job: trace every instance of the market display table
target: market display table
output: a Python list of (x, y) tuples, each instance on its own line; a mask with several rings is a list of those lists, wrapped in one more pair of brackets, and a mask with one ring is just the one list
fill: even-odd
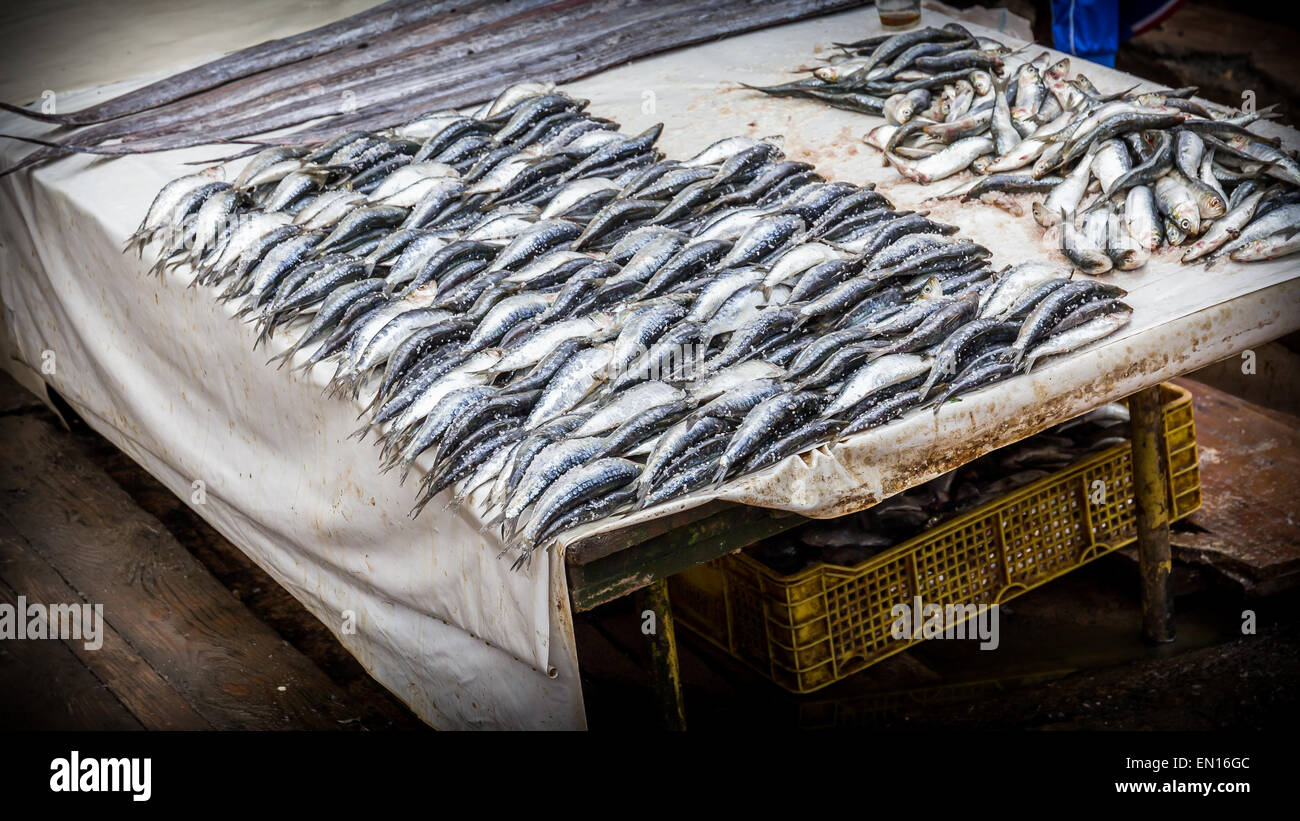
[[(1300, 328), (1300, 271), (1294, 258), (1247, 265), (1182, 266), (1174, 254), (1158, 255), (1137, 272), (1113, 274), (1134, 309), (1131, 325), (1092, 349), (946, 405), (782, 463), (771, 470), (657, 508), (592, 524), (567, 536), (564, 544), (514, 572), (493, 534), (480, 534), (476, 514), (431, 505), (417, 521), (407, 517), (415, 488), (380, 472), (376, 450), (347, 437), (356, 427), (357, 406), (320, 396), (328, 368), (303, 376), (265, 366), (271, 351), (252, 350), (253, 332), (205, 289), (189, 289), (182, 274), (161, 281), (143, 274), (149, 263), (119, 252), (159, 187), (222, 149), (205, 148), (103, 161), (78, 157), (0, 180), (0, 287), (6, 367), (27, 385), (49, 383), (97, 430), (148, 469), (301, 600), (373, 674), (425, 719), (437, 727), (582, 727), (584, 718), (571, 614), (649, 586), (648, 606), (663, 607), (660, 580), (803, 521), (853, 512), (1065, 419)], [(924, 203), (935, 192), (901, 180), (860, 137), (879, 120), (802, 101), (768, 98), (740, 89), (736, 83), (771, 84), (832, 42), (876, 34), (877, 14), (870, 7), (726, 39), (646, 59), (565, 86), (631, 133), (664, 121), (660, 148), (670, 156), (687, 157), (723, 135), (783, 135), (787, 157), (812, 162), (826, 178), (875, 183), (900, 208), (927, 208), (993, 251), (995, 265), (1060, 256), (1031, 217), (1015, 218), (990, 206)], [(104, 54), (104, 80), (130, 80), (111, 92), (141, 84), (121, 55)], [(1105, 92), (1136, 82), (1111, 70), (1074, 61)], [(216, 55), (186, 51), (183, 35), (177, 40), (176, 70)], [(108, 96), (104, 89), (59, 97), (69, 109)], [(670, 629), (660, 647), (662, 674), (672, 678)], [(35, 133), (40, 127), (5, 116), (2, 129)], [(5, 166), (27, 150), (5, 141), (0, 149)], [(1292, 148), (1300, 141), (1296, 132), (1266, 125)], [(342, 15), (325, 6), (312, 26)], [(927, 11), (925, 24), (943, 25), (946, 19)]]

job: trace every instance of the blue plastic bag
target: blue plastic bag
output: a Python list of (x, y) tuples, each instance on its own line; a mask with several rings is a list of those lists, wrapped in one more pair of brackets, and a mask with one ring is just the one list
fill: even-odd
[(1119, 0), (1052, 0), (1052, 25), (1054, 44), (1057, 50), (1079, 56), (1094, 62), (1113, 67), (1119, 42), (1120, 24)]
[(1080, 56), (1091, 61), (1113, 67), (1118, 44), (1158, 25), (1184, 4), (1185, 0), (1052, 0), (1054, 46), (1057, 50)]

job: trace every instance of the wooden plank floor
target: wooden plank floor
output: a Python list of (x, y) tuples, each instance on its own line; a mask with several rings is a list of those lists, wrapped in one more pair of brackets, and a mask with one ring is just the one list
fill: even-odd
[[(11, 400), (0, 414), (0, 602), (14, 604), (20, 595), (30, 604), (103, 604), (103, 647), (87, 650), (82, 641), (28, 639), (0, 641), (0, 729), (357, 729), (376, 712), (375, 699), (390, 701), (378, 710), (399, 716), (384, 726), (423, 726), (387, 695), (346, 690), (250, 610), (155, 517), (139, 507), (96, 461), (78, 436), (57, 426), (51, 413), (25, 402)], [(0, 394), (21, 390), (5, 377)], [(299, 620), (315, 621), (302, 609)]]
[(1243, 104), (1242, 92), (1251, 91), (1257, 108), (1277, 103), (1285, 121), (1294, 124), (1300, 114), (1300, 93), (1294, 80), (1300, 61), (1295, 45), (1300, 26), (1293, 3), (1237, 3), (1232, 0), (1191, 0), (1160, 25), (1121, 45), (1116, 66), (1151, 80), (1177, 86), (1196, 85), (1202, 97), (1237, 108)]
[(1188, 518), (1189, 528), (1178, 528), (1172, 536), (1176, 558), (1213, 568), (1235, 580), (1250, 594), (1268, 594), (1300, 583), (1300, 418), (1248, 402), (1199, 382), (1179, 380), (1193, 395), (1202, 487), (1202, 508)]

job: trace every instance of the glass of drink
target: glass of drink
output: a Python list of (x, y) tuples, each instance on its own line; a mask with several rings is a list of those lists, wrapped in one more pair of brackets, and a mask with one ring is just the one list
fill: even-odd
[(909, 28), (918, 24), (920, 20), (920, 0), (875, 0), (880, 20), (883, 28), (896, 30)]

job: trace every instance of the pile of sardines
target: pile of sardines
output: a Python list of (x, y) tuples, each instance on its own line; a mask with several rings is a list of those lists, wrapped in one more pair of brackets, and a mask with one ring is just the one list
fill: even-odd
[(1010, 446), (994, 451), (926, 483), (906, 490), (862, 512), (827, 520), (820, 520), (749, 547), (745, 552), (777, 572), (790, 575), (818, 562), (840, 566), (853, 566), (928, 531), (950, 519), (1056, 473), (1092, 455), (1128, 443), (1128, 408), (1122, 403), (1110, 403)]
[(1022, 216), (1015, 194), (1044, 194), (1044, 200), (1033, 203), (1034, 216), (1045, 229), (1059, 225), (1061, 251), (1077, 269), (1092, 275), (1137, 268), (1162, 247), (1184, 246), (1183, 262), (1226, 256), (1238, 262), (1272, 259), (1300, 251), (1300, 164), (1274, 140), (1249, 131), (1249, 124), (1272, 115), (1268, 109), (1242, 114), (1192, 100), (1193, 87), (1142, 92), (1132, 88), (1104, 95), (1081, 73), (1071, 79), (1069, 58), (1052, 62), (1048, 51), (1025, 62), (996, 40), (975, 36), (956, 23), (841, 45), (841, 53), (800, 81), (758, 90), (775, 95), (805, 97), (885, 117), (886, 123), (871, 130), (864, 139), (905, 177), (925, 185), (969, 169), (972, 177), (938, 197), (978, 198)]
[(994, 272), (987, 250), (917, 212), (897, 211), (872, 189), (823, 179), (770, 142), (746, 137), (724, 138), (686, 161), (664, 160), (654, 147), (660, 127), (627, 137), (611, 121), (584, 113), (585, 102), (537, 85), (517, 85), (469, 115), (446, 110), (424, 115), (387, 133), (351, 132), (319, 145), (273, 148), (253, 157), (231, 184), (202, 171), (164, 186), (127, 247), (160, 246), (156, 272), (184, 270), (257, 329), (257, 342), (288, 337), (275, 359), (301, 368), (333, 364), (328, 390), (362, 403), (385, 466), (406, 472), (420, 460), (422, 487), (414, 513), (446, 489), (452, 504), (470, 503), (521, 557), (574, 526), (712, 486), (1028, 369), (1036, 360), (1073, 351), (1121, 328), (1131, 315), (1121, 289), (1036, 262)]

